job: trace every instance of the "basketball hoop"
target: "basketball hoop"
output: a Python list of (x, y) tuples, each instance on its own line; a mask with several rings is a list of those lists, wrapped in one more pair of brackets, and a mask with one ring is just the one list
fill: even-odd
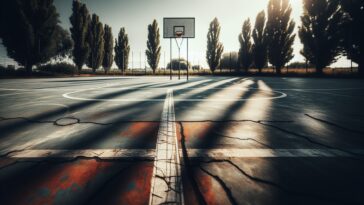
[(164, 21), (163, 26), (164, 24), (163, 31), (163, 37), (166, 38), (170, 39), (170, 78), (172, 81), (172, 39), (175, 39), (178, 49), (178, 57), (179, 61), (178, 74), (178, 79), (180, 79), (180, 74), (181, 48), (185, 38), (187, 42), (186, 51), (187, 49), (187, 81), (188, 79), (189, 74), (188, 61), (188, 39), (191, 38), (195, 38), (195, 18), (164, 18), (163, 21)]
[(182, 38), (183, 34), (183, 31), (176, 31), (175, 33), (175, 37), (178, 38)]

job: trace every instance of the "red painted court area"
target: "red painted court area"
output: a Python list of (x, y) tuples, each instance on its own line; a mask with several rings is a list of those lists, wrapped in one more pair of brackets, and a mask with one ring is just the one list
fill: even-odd
[(152, 162), (121, 162), (110, 160), (88, 159), (75, 159), (77, 160), (56, 161), (23, 161), (9, 170), (6, 179), (1, 179), (0, 192), (1, 204), (17, 204), (21, 205), (26, 204), (36, 205), (41, 204), (140, 204), (147, 204), (149, 199), (151, 178), (153, 166)]

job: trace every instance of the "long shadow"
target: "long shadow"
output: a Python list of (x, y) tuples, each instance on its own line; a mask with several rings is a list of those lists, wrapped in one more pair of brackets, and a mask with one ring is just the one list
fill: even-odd
[[(95, 132), (92, 131), (88, 134), (83, 135), (87, 137), (83, 138), (85, 139), (73, 141), (72, 144), (71, 144), (67, 146), (71, 146), (78, 147), (88, 147), (93, 144), (98, 143), (101, 141), (106, 139), (108, 135), (107, 131), (111, 130), (110, 129), (110, 128), (115, 127), (119, 128), (125, 124), (125, 120), (121, 119), (119, 121), (113, 122), (112, 126), (106, 127), (102, 127)], [(145, 135), (140, 140), (132, 142), (128, 145), (132, 147), (134, 142), (137, 147), (148, 147), (150, 143), (151, 138), (155, 138), (155, 136)], [(15, 174), (7, 177), (8, 181), (8, 182), (15, 180), (19, 175), (21, 173), (27, 169), (29, 169), (29, 167), (28, 167), (24, 170), (19, 170), (16, 172), (12, 172)], [(146, 102), (140, 102), (133, 105), (133, 106), (146, 108), (145, 107), (145, 105), (149, 103)], [(133, 112), (132, 115), (135, 116), (145, 111), (142, 109), (140, 109)], [(48, 172), (49, 176), (53, 173), (51, 168)], [(43, 173), (42, 176), (47, 179), (47, 173)], [(159, 99), (162, 95), (160, 96), (156, 96), (155, 99)], [(123, 107), (119, 107), (120, 110)], [(33, 179), (36, 180), (38, 179)]]
[[(200, 166), (201, 162), (193, 160), (193, 162), (189, 159), (187, 149), (192, 145), (187, 145), (185, 137), (184, 132), (183, 122), (177, 122), (180, 127), (181, 137), (181, 143), (183, 159), (184, 163), (183, 172), (183, 176), (188, 179), (184, 185), (188, 187), (192, 187), (196, 199), (198, 203), (203, 205), (207, 204), (206, 200), (203, 194), (195, 176), (195, 172), (192, 166)], [(206, 147), (210, 148), (220, 140), (221, 136), (215, 134), (215, 130), (223, 131), (229, 128), (228, 124), (224, 123), (215, 123), (208, 131), (207, 133), (199, 137), (199, 141), (195, 146), (202, 147)], [(218, 120), (227, 120), (239, 110), (243, 106), (244, 102), (237, 101), (224, 110), (226, 110)], [(252, 92), (243, 92), (239, 97), (247, 98), (253, 94)], [(234, 204), (235, 199), (230, 199), (230, 202)], [(208, 97), (214, 93), (210, 93), (204, 97)], [(192, 106), (197, 106), (195, 102)], [(219, 86), (222, 87), (228, 88), (225, 86)], [(175, 106), (178, 106), (178, 102)], [(194, 95), (199, 95), (198, 93)]]
[[(93, 129), (82, 134), (83, 137), (78, 138), (71, 141), (64, 142), (63, 145), (69, 149), (76, 149), (89, 148), (112, 136), (116, 130), (120, 130), (125, 129), (130, 125), (130, 120), (127, 118), (131, 117), (134, 119), (138, 119), (142, 116), (146, 114), (145, 112), (153, 113), (154, 109), (159, 111), (154, 114), (156, 119), (160, 119), (161, 111), (162, 113), (161, 107), (162, 109), (164, 101), (158, 102), (154, 102), (142, 101), (126, 105), (118, 106), (104, 111), (114, 113), (126, 110), (130, 111), (129, 112), (126, 117), (120, 117), (112, 121), (109, 125), (103, 126), (98, 127), (97, 130), (93, 130)], [(139, 140), (136, 140), (134, 144), (130, 143), (125, 147), (129, 148), (141, 148), (137, 141), (144, 142), (144, 138)], [(155, 148), (155, 141), (148, 141), (147, 147), (142, 148)], [(165, 93), (152, 98), (149, 100), (160, 99), (165, 96)], [(184, 92), (189, 92), (189, 90), (184, 90)], [(199, 85), (195, 85), (194, 87), (199, 87)]]
[[(32, 117), (33, 122), (44, 122), (49, 123), (49, 118), (54, 117), (58, 117), (63, 114), (67, 111), (72, 112), (86, 108), (96, 104), (100, 103), (100, 101), (84, 101), (72, 104), (69, 107), (69, 109), (65, 108), (60, 108), (51, 112), (41, 113)], [(30, 124), (26, 121), (18, 121), (10, 123), (7, 125), (3, 125), (1, 126), (1, 130), (3, 130), (2, 135), (2, 137), (6, 136), (10, 133), (29, 125)], [(159, 84), (161, 83), (150, 83), (146, 85), (144, 84), (143, 84), (134, 88), (134, 90), (130, 89), (123, 90), (114, 92), (114, 93), (103, 94), (96, 97), (95, 99), (101, 99), (110, 98), (130, 93), (135, 92), (135, 89), (140, 88), (146, 88), (152, 85)], [(162, 94), (154, 99), (161, 98), (166, 94)]]
[[(144, 107), (143, 106), (148, 104), (150, 102), (144, 101), (139, 101), (141, 102), (130, 103), (132, 104), (119, 106), (112, 108), (111, 108), (105, 111), (110, 113), (117, 112), (121, 110), (124, 110), (135, 109), (135, 108), (143, 110)], [(181, 89), (183, 90), (179, 91), (179, 94), (185, 94), (196, 88), (203, 88), (207, 86), (203, 86), (201, 82), (201, 84), (197, 84), (187, 87), (190, 89)], [(152, 98), (147, 99), (150, 100), (157, 100), (161, 99), (161, 102), (163, 102), (165, 97), (165, 93), (162, 93), (162, 94), (155, 96)], [(130, 116), (133, 117), (134, 119), (134, 116)], [(143, 112), (145, 111), (141, 111)]]
[[(237, 204), (237, 200), (232, 193), (232, 191), (219, 176), (215, 175), (203, 168), (204, 163), (227, 163), (247, 178), (252, 181), (261, 185), (274, 187), (280, 191), (282, 195), (278, 196), (283, 204), (292, 204), (292, 202), (288, 199), (292, 197), (303, 198), (308, 201), (312, 200), (316, 201), (315, 204), (329, 203), (334, 204), (345, 204), (345, 201), (356, 205), (356, 202), (352, 201), (351, 202), (334, 197), (322, 195), (314, 191), (310, 191), (297, 189), (290, 189), (287, 185), (287, 180), (278, 179), (268, 180), (250, 174), (241, 168), (230, 159), (219, 160), (213, 159), (207, 162), (200, 159), (189, 161), (187, 149), (192, 146), (198, 148), (211, 148), (218, 143), (222, 136), (223, 135), (217, 135), (216, 131), (222, 134), (225, 130), (229, 130), (230, 126), (228, 122), (224, 123), (223, 121), (229, 121), (234, 114), (242, 108), (244, 107), (244, 102), (236, 102), (229, 106), (224, 114), (217, 120), (219, 122), (209, 122), (213, 125), (209, 129), (209, 131), (200, 136), (197, 143), (191, 144), (186, 143), (185, 129), (183, 125), (183, 121), (178, 123), (180, 127), (181, 135), (181, 142), (183, 151), (183, 155), (186, 167), (185, 168), (187, 173), (184, 173), (191, 179), (190, 185), (195, 191), (196, 197), (198, 200), (199, 204), (206, 204), (206, 200), (200, 190), (200, 186), (194, 178), (196, 171), (196, 167), (201, 169), (199, 170), (208, 175), (218, 182), (222, 188), (226, 193), (227, 197), (232, 204)], [(287, 174), (288, 164), (284, 162), (276, 162), (274, 168), (276, 168), (275, 173), (279, 173), (284, 179)], [(266, 136), (269, 145), (282, 143), (276, 140), (277, 136), (267, 131)], [(279, 117), (279, 111), (271, 111), (273, 120), (275, 116)], [(243, 94), (243, 98), (248, 98), (254, 94), (253, 92)], [(305, 178), (305, 171), (300, 170)], [(307, 178), (302, 179), (310, 181), (313, 179)], [(360, 189), (358, 183), (357, 184), (356, 190)]]
[[(101, 141), (107, 139), (110, 133), (110, 129), (114, 127), (115, 128), (121, 128), (121, 126), (125, 126), (125, 119), (120, 118), (109, 126), (103, 126), (95, 131), (91, 131), (82, 135), (84, 136), (82, 139), (76, 140), (66, 146), (70, 148), (86, 148), (92, 145), (97, 144)], [(133, 141), (129, 143), (128, 147), (134, 147), (132, 146), (141, 147), (146, 147), (150, 146), (151, 139), (152, 137), (154, 142), (156, 136), (144, 135), (140, 140)], [(128, 105), (128, 109), (131, 106), (139, 108), (128, 115), (137, 116), (145, 111), (145, 109), (139, 109), (144, 108), (150, 106), (150, 102), (139, 102), (132, 105)], [(9, 182), (16, 179), (19, 173), (24, 173), (21, 171), (17, 171), (15, 175), (8, 177)], [(54, 173), (50, 169), (47, 173), (43, 173), (42, 176), (46, 178)], [(151, 106), (160, 106), (160, 103), (153, 102)], [(164, 93), (163, 95), (155, 96), (154, 99), (159, 99), (165, 95)], [(127, 109), (124, 105), (117, 108), (120, 109)], [(179, 93), (188, 92), (190, 90), (184, 90)], [(201, 85), (196, 85), (193, 87), (201, 87)], [(27, 168), (22, 171), (26, 172)], [(34, 178), (35, 181), (39, 179)], [(159, 112), (158, 116), (161, 114)]]
[[(97, 130), (93, 130), (85, 133), (88, 142), (92, 142), (94, 139), (98, 141), (103, 139), (111, 133), (116, 128), (122, 128), (127, 125), (126, 122), (131, 120), (124, 118), (117, 119), (109, 125), (101, 127)], [(145, 113), (145, 108), (150, 106), (151, 102), (147, 102), (141, 101), (142, 102), (133, 103), (126, 105), (118, 106), (104, 111), (110, 112), (111, 113), (115, 113), (126, 110), (132, 110), (129, 114), (130, 117), (134, 118)], [(72, 142), (73, 145), (70, 147), (81, 147), (86, 147), (90, 144), (85, 142), (81, 139), (73, 139)], [(86, 102), (84, 103), (79, 103), (70, 108), (72, 111), (80, 109), (85, 107), (84, 105), (90, 106), (96, 102)], [(158, 99), (164, 99), (166, 93), (163, 93), (149, 100)], [(133, 91), (130, 89), (128, 90), (124, 90), (116, 93), (119, 94), (123, 94), (128, 93)], [(106, 94), (101, 97), (107, 97), (109, 98), (117, 96), (113, 93), (111, 94)], [(151, 105), (157, 106), (149, 110), (157, 109), (160, 102), (155, 102)], [(22, 121), (20, 122), (13, 128), (20, 127), (17, 125), (24, 123), (28, 123), (26, 122)], [(39, 120), (39, 118), (36, 118), (32, 120)], [(199, 87), (198, 84), (193, 87)], [(10, 132), (9, 128), (6, 132)], [(160, 116), (158, 113), (158, 120)]]
[(122, 78), (115, 78), (111, 77), (109, 78), (95, 79), (87, 80), (83, 80), (79, 79), (75, 80), (62, 80), (48, 81), (45, 82), (60, 82), (62, 83), (67, 82), (72, 82), (76, 83), (81, 82), (88, 82), (103, 81), (113, 81), (123, 79), (135, 79), (133, 78), (128, 77)]

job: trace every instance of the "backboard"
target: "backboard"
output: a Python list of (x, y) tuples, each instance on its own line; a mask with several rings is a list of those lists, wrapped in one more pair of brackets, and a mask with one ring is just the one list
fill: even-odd
[(164, 18), (163, 21), (163, 38), (195, 38), (195, 18)]

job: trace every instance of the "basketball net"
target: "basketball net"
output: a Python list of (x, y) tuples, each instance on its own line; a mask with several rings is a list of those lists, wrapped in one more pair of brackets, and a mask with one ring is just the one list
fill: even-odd
[(183, 32), (175, 32), (175, 40), (178, 47), (178, 49), (180, 49), (183, 43), (184, 39), (185, 38), (181, 38), (183, 37)]

